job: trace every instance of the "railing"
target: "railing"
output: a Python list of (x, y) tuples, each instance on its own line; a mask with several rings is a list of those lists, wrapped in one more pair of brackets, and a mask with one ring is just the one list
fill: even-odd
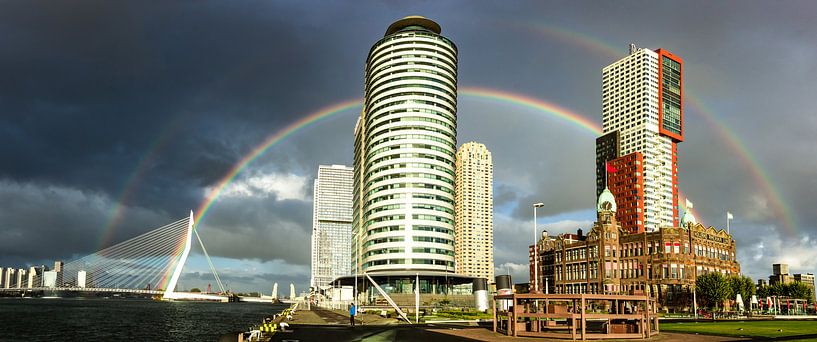
[(95, 288), (87, 287), (83, 288), (75, 287), (27, 287), (18, 288), (0, 288), (0, 291), (12, 292), (29, 291), (60, 291), (83, 292), (105, 292), (126, 293), (149, 294), (164, 294), (163, 290), (132, 289), (116, 288)]

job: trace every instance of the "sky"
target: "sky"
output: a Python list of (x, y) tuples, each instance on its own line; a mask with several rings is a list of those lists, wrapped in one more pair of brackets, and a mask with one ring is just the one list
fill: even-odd
[[(41, 2), (1, 1), (0, 12), (0, 267), (52, 264), (54, 259), (72, 260), (189, 215), (219, 188), (219, 181), (260, 144), (309, 115), (363, 96), (363, 70), (367, 52), (394, 20), (413, 14), (434, 19), (459, 48), (458, 144), (478, 140), (494, 154), (495, 262), (498, 274), (510, 272), (515, 282), (527, 282), (527, 247), (533, 241), (532, 203), (541, 202), (538, 225), (552, 234), (589, 230), (594, 220), (594, 132), (550, 112), (467, 92), (477, 88), (523, 96), (558, 107), (601, 126), (601, 68), (625, 56), (629, 43), (652, 49), (665, 48), (685, 60), (685, 141), (679, 145), (680, 190), (694, 203), (699, 222), (724, 229), (727, 210), (735, 215), (731, 224), (743, 273), (755, 279), (769, 276), (772, 263), (788, 263), (794, 273), (817, 273), (817, 110), (813, 103), (817, 88), (816, 3), (804, 1), (759, 2), (755, 1), (414, 1), (410, 2), (334, 1), (99, 1)], [(245, 166), (217, 197), (197, 227), (223, 282), (233, 290), (270, 292), (274, 281), (282, 288), (293, 282), (299, 291), (308, 286), (313, 182), (320, 164), (352, 164), (353, 126), (361, 108), (352, 106), (290, 133)], [(180, 289), (216, 284), (196, 246), (180, 280)]]

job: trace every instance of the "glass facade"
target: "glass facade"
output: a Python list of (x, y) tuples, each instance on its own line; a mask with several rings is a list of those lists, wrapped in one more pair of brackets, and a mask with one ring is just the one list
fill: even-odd
[(353, 169), (345, 166), (335, 165), (331, 166), (319, 166), (318, 176), (314, 183), (313, 214), (311, 282), (310, 286), (317, 289), (328, 286), (335, 278), (350, 274), (351, 270), (348, 257), (351, 252), (352, 198), (353, 186)]
[(662, 113), (663, 118), (661, 124), (663, 129), (681, 136), (681, 64), (665, 56), (661, 56), (662, 70)]
[(366, 64), (364, 108), (355, 128), (354, 199), (351, 258), (354, 273), (402, 270), (454, 271), (453, 243), (455, 146), (456, 142), (456, 108), (457, 50), (452, 42), (435, 32), (434, 26), (413, 25), (394, 29), (371, 48)]

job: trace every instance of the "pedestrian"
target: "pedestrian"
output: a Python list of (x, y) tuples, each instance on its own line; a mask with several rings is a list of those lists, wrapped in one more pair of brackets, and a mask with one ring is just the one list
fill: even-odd
[(350, 324), (353, 329), (355, 326), (356, 307), (354, 303), (352, 303), (349, 310), (350, 320)]

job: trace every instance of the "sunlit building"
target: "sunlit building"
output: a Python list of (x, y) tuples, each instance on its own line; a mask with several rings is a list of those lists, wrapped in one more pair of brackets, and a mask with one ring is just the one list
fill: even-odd
[(366, 60), (364, 106), (355, 128), (355, 184), (353, 236), (353, 262), (357, 271), (372, 273), (397, 270), (417, 270), (454, 272), (454, 178), (456, 143), (457, 49), (453, 42), (442, 35), (440, 25), (424, 17), (406, 17), (390, 25), (383, 38), (373, 45)]
[(490, 281), (494, 281), (493, 234), (493, 165), (491, 153), (482, 143), (470, 142), (462, 145), (456, 154), (455, 245), (456, 273), (474, 277), (484, 278)]
[(310, 286), (315, 290), (326, 288), (332, 280), (338, 277), (350, 274), (352, 269), (348, 259), (351, 253), (351, 229), (352, 217), (353, 169), (347, 166), (337, 165), (328, 166), (320, 165), (318, 175), (314, 181), (313, 198), (313, 224), (311, 250), (311, 277)]
[[(363, 108), (354, 129), (354, 186), (352, 238), (352, 274), (370, 276), (387, 292), (412, 296), (418, 277), (420, 294), (449, 294), (454, 284), (471, 283), (472, 278), (455, 274), (454, 233), (455, 171), (458, 49), (451, 40), (441, 35), (441, 25), (424, 17), (409, 16), (392, 23), (387, 29), (384, 36), (371, 47), (365, 65)], [(374, 290), (369, 286), (366, 290), (370, 299)], [(357, 277), (351, 276), (340, 283), (348, 283)]]
[[(735, 242), (726, 231), (704, 226), (696, 221), (690, 212), (686, 212), (679, 227), (663, 227), (653, 232), (630, 233), (616, 220), (617, 200), (608, 189), (599, 196), (597, 207), (598, 219), (586, 235), (580, 228), (576, 234), (564, 234), (552, 237), (545, 233), (538, 242), (540, 283), (538, 288), (544, 288), (547, 283), (549, 293), (644, 294), (655, 297), (660, 305), (678, 310), (689, 310), (692, 305), (692, 292), (697, 276), (711, 272), (718, 272), (725, 275), (740, 274), (740, 267), (735, 254)], [(533, 264), (533, 246), (529, 246), (530, 260)]]
[[(602, 119), (603, 135), (596, 140), (596, 196), (600, 195), (605, 188), (609, 188), (619, 201), (617, 218), (625, 230), (633, 233), (658, 231), (662, 227), (677, 227), (679, 222), (677, 142), (683, 142), (683, 104), (682, 59), (664, 49), (650, 50), (630, 45), (629, 55), (603, 68), (602, 73)], [(608, 163), (614, 172), (608, 172)]]

